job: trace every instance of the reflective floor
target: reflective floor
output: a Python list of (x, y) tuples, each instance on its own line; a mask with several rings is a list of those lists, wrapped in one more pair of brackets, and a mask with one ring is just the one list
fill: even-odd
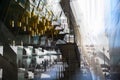
[[(19, 80), (27, 80), (25, 79), (29, 80), (33, 79), (31, 80), (66, 80), (64, 77), (65, 77), (63, 71), (64, 73), (65, 69), (62, 62), (57, 62), (57, 63), (49, 67), (47, 67), (46, 71), (42, 70), (34, 70), (36, 71), (32, 74), (33, 73), (29, 73), (29, 78), (25, 78), (25, 73), (24, 72), (20, 72), (18, 73), (19, 77)], [(89, 67), (88, 65), (83, 65), (88, 63), (85, 62), (87, 61), (82, 61), (81, 68), (77, 69), (75, 73), (76, 74), (74, 74), (68, 79), (67, 80), (103, 80), (105, 79), (101, 78), (101, 76), (97, 75), (99, 73), (96, 73), (93, 67)], [(107, 78), (106, 80), (108, 80)], [(67, 68), (67, 65), (66, 66)], [(69, 72), (68, 73), (69, 75)]]
[(90, 70), (86, 68), (83, 69), (80, 70), (79, 69), (73, 77), (72, 80), (93, 80), (92, 75)]

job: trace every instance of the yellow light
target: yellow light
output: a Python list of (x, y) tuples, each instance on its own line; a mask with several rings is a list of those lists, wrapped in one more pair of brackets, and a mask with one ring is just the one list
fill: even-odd
[(44, 30), (46, 31), (46, 25)]
[(36, 32), (34, 32), (34, 36), (36, 36)]
[(26, 24), (28, 24), (28, 17), (26, 17)]
[(46, 21), (44, 18), (44, 26), (46, 22)]
[(41, 32), (42, 36), (43, 34), (43, 29)]
[(12, 27), (14, 27), (14, 21), (12, 19)]
[(21, 27), (21, 22), (18, 22), (18, 27)]
[(30, 26), (29, 31), (31, 31), (31, 27)]
[(19, 22), (19, 26), (21, 27), (21, 22)]
[(37, 24), (39, 24), (39, 18), (37, 21)]
[(39, 16), (37, 16), (37, 24), (39, 24)]
[(39, 33), (38, 35), (40, 36), (42, 34)]
[(48, 20), (48, 25), (50, 25), (50, 22)]
[(35, 30), (37, 27), (37, 23), (35, 23)]
[(26, 26), (24, 26), (24, 31), (26, 31)]
[(29, 14), (29, 18), (31, 18), (31, 12), (29, 12), (28, 16)]
[(51, 28), (50, 27), (52, 26), (48, 26), (49, 31)]
[(32, 31), (32, 36), (34, 36), (34, 31)]
[(38, 28), (37, 30), (37, 35), (38, 33)]

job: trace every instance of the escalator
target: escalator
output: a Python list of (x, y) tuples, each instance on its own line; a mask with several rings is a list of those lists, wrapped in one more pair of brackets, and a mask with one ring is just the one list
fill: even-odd
[(64, 78), (60, 79), (63, 80), (70, 80), (72, 76), (75, 72), (76, 70), (80, 68), (80, 53), (76, 44), (74, 43), (66, 43), (68, 44), (63, 44), (59, 45), (59, 47), (61, 51), (62, 55), (62, 58), (63, 62), (67, 62), (68, 66), (64, 72)]

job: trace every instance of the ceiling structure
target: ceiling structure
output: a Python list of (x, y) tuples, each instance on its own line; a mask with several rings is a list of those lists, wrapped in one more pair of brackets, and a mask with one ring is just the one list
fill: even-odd
[(23, 43), (28, 43), (29, 45), (31, 37), (32, 38), (36, 39), (40, 39), (38, 37), (42, 36), (53, 37), (53, 35), (55, 39), (62, 38), (67, 33), (69, 33), (69, 30), (67, 22), (67, 18), (60, 4), (60, 1), (62, 0), (11, 0), (8, 2), (9, 6), (8, 5), (6, 9), (0, 9), (5, 11), (0, 11), (5, 15), (1, 15), (0, 17), (2, 17), (5, 22), (6, 27), (7, 25), (8, 30), (10, 30), (11, 34), (15, 37), (14, 40), (12, 38), (8, 40), (12, 41), (10, 42), (15, 41), (17, 42), (15, 43), (21, 43), (19, 42), (23, 41)]

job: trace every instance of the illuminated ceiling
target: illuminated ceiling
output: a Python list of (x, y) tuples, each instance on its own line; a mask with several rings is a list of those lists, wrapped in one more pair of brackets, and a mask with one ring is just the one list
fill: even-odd
[(90, 45), (99, 46), (99, 48), (106, 47), (108, 46), (108, 41), (105, 35), (105, 24), (104, 17), (105, 19), (104, 14), (105, 14), (104, 10), (105, 6), (104, 7), (105, 1), (103, 0), (71, 0), (70, 4), (73, 12), (76, 19), (77, 24), (81, 27), (79, 28), (81, 33), (82, 38), (81, 38), (83, 42), (82, 41), (83, 45)]

